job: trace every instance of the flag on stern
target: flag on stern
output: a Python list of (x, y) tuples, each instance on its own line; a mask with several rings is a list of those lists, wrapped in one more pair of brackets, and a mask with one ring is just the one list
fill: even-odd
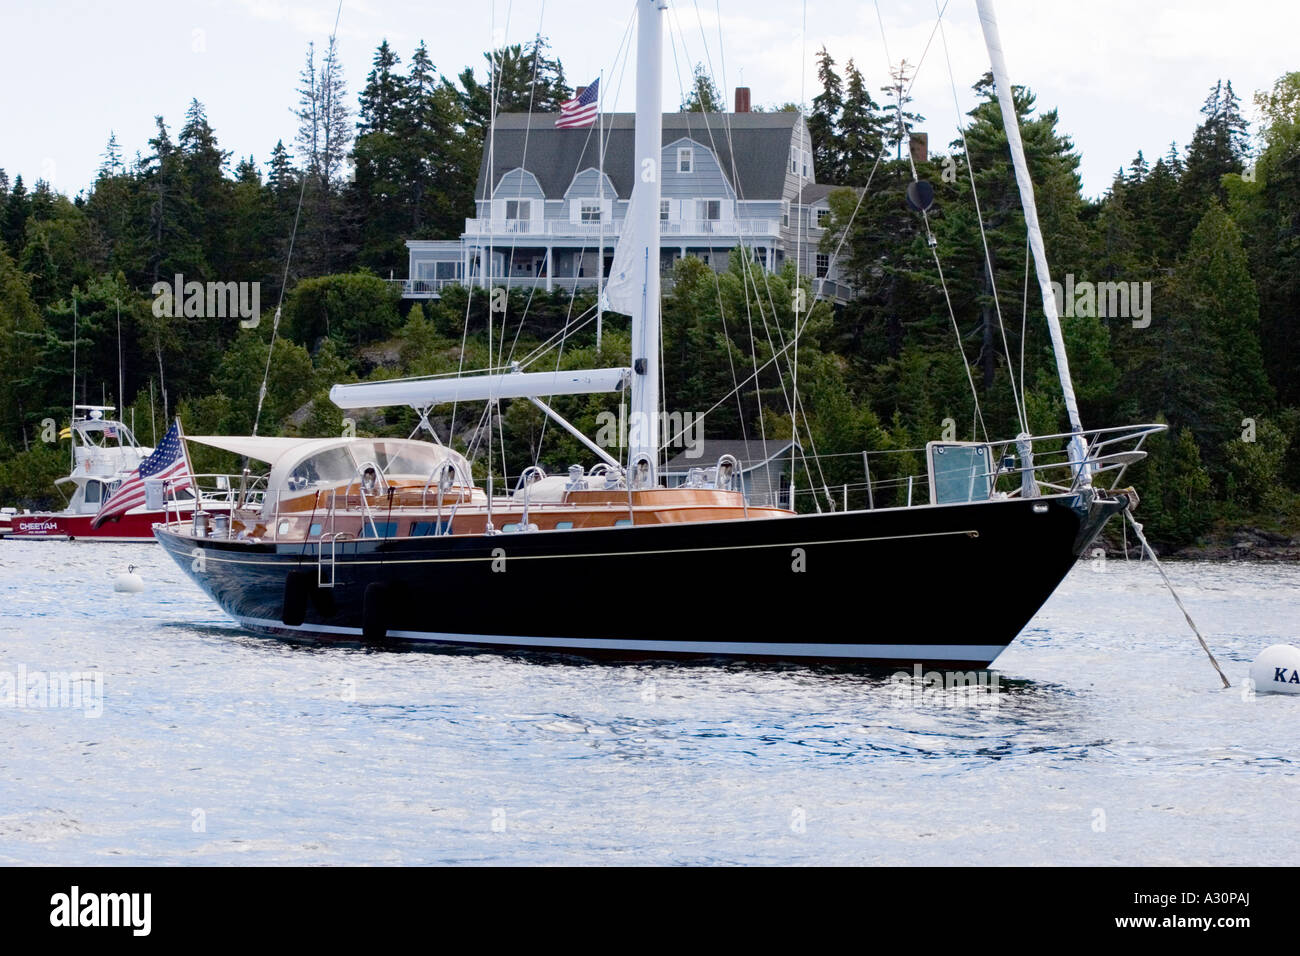
[(104, 503), (92, 522), (92, 528), (98, 528), (104, 521), (119, 518), (131, 509), (144, 503), (146, 496), (145, 479), (158, 479), (168, 481), (169, 493), (192, 486), (190, 470), (184, 451), (178, 422), (174, 422), (155, 451), (140, 464), (136, 472), (126, 479)]

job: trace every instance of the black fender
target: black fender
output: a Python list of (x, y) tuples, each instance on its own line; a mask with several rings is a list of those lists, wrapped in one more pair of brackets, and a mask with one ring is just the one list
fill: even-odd
[(391, 602), (394, 596), (394, 590), (388, 583), (375, 581), (366, 585), (363, 598), (362, 623), (362, 636), (366, 642), (381, 642), (386, 638), (392, 617)]
[(299, 570), (288, 572), (285, 581), (281, 619), (284, 624), (290, 626), (299, 626), (304, 623), (308, 606), (316, 587), (315, 573)]

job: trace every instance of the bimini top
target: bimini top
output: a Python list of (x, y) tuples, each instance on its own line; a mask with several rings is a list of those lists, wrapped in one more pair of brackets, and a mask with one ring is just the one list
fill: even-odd
[(410, 439), (382, 438), (269, 438), (245, 436), (187, 436), (187, 440), (198, 442), (270, 463), (271, 469), (263, 502), (263, 519), (271, 517), (280, 498), (319, 489), (324, 490), (360, 480), (366, 467), (374, 467), (385, 482), (401, 479), (424, 482), (436, 479), (438, 470), (447, 462), (453, 468), (453, 484), (466, 487), (471, 481), (471, 468), (464, 456), (446, 446)]

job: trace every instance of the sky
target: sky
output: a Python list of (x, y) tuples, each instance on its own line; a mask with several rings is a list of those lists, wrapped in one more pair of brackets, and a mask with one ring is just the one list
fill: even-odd
[[(634, 9), (633, 0), (422, 0), (341, 0), (294, 0), (0, 0), (0, 168), (30, 184), (41, 177), (71, 196), (92, 182), (111, 132), (127, 161), (147, 149), (159, 113), (176, 136), (192, 97), (203, 103), (222, 148), (264, 165), (277, 139), (292, 147), (297, 79), (310, 41), (322, 49), (337, 20), (340, 57), (354, 105), (377, 45), (386, 37), (404, 63), (422, 38), (437, 69), (450, 77), (472, 64), (482, 75), (483, 51), (493, 44), (526, 42), (539, 32), (549, 38), (571, 84), (584, 84), (604, 72), (606, 110), (634, 110), (635, 53), (618, 53)], [(1300, 32), (1300, 3), (1208, 0), (999, 0), (996, 4), (1011, 80), (1034, 90), (1040, 108), (1058, 108), (1061, 127), (1081, 151), (1084, 195), (1100, 196), (1140, 149), (1151, 159), (1190, 139), (1209, 88), (1220, 78), (1231, 80), (1250, 116), (1252, 95), (1300, 64), (1293, 52)], [(925, 116), (932, 152), (945, 150), (974, 101), (970, 86), (988, 67), (973, 0), (949, 0), (938, 32), (934, 0), (670, 0), (664, 74), (665, 109), (680, 103), (693, 63), (705, 62), (730, 103), (734, 86), (749, 85), (755, 106), (811, 101), (818, 91), (815, 55), (824, 44), (841, 68), (852, 57), (873, 90), (886, 84), (890, 62), (919, 63), (911, 108)]]

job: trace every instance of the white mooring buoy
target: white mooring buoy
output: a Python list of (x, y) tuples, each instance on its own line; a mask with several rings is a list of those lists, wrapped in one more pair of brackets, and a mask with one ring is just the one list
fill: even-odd
[(1300, 694), (1300, 648), (1285, 644), (1276, 644), (1263, 649), (1250, 668), (1250, 677), (1257, 693), (1279, 693)]
[(141, 593), (144, 589), (144, 583), (142, 578), (136, 574), (134, 566), (128, 566), (128, 570), (115, 578), (113, 587), (115, 592), (128, 593)]

